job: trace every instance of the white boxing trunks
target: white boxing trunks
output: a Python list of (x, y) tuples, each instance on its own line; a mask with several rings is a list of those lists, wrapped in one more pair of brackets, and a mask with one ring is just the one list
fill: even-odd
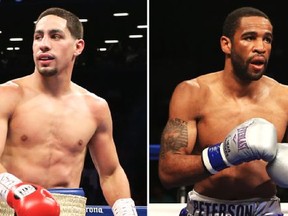
[[(60, 189), (56, 188), (58, 189), (49, 189), (49, 191), (54, 195), (52, 196), (56, 199), (60, 206), (60, 216), (85, 216), (86, 214), (86, 201), (87, 199), (82, 188), (68, 188)], [(14, 210), (8, 206), (6, 202), (2, 201), (0, 203), (0, 215), (3, 216), (14, 216)]]
[(269, 199), (263, 199), (257, 198), (241, 200), (234, 201), (228, 200), (221, 200), (208, 197), (199, 194), (193, 190), (188, 193), (187, 204), (186, 208), (182, 209), (179, 216), (281, 216), (285, 215), (281, 212), (280, 199), (276, 196)]

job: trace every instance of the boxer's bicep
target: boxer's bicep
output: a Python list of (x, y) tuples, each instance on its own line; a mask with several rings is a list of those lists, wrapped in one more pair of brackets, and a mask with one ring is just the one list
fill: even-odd
[(18, 103), (21, 98), (21, 92), (20, 88), (16, 85), (11, 83), (6, 83), (8, 84), (4, 84), (0, 85), (0, 156), (1, 158), (7, 141), (10, 117), (11, 119)]
[[(199, 96), (199, 89), (195, 82), (184, 82), (177, 86), (174, 91), (171, 98), (169, 106), (169, 118), (165, 127), (162, 134), (161, 141), (162, 150), (173, 150), (174, 153), (181, 154), (190, 154), (193, 150), (196, 140), (197, 131), (196, 124), (198, 105), (197, 101)], [(163, 156), (164, 151), (161, 151)]]
[(107, 134), (101, 132), (101, 133), (97, 134), (97, 138), (93, 139), (89, 144), (89, 151), (93, 162), (97, 171), (100, 176), (105, 175), (105, 176), (112, 175), (112, 174), (116, 168), (119, 163), (118, 158), (116, 151), (116, 147), (114, 143), (113, 138)]
[(98, 120), (98, 126), (93, 137), (89, 143), (89, 151), (93, 162), (98, 173), (101, 187), (106, 200), (111, 207), (117, 199), (130, 196), (129, 183), (125, 173), (123, 169), (120, 164), (117, 153), (116, 146), (114, 142), (112, 128), (112, 120), (109, 108), (106, 105), (106, 108), (98, 114), (101, 116)]
[(0, 158), (1, 158), (5, 147), (7, 134), (8, 126), (7, 119), (2, 117), (1, 116), (0, 114)]
[[(163, 131), (161, 138), (161, 146), (160, 157), (164, 157), (166, 153), (179, 154), (189, 154), (191, 153), (193, 148), (196, 135), (195, 136), (196, 129), (192, 127), (193, 123), (184, 121), (184, 120), (177, 118), (173, 119), (169, 119)], [(194, 138), (192, 139), (188, 139), (192, 137)]]
[(107, 104), (104, 104), (103, 108), (101, 109), (101, 113), (99, 113), (99, 117), (97, 121), (98, 125), (96, 130), (88, 145), (90, 154), (93, 162), (98, 173), (100, 177), (103, 176), (107, 176), (112, 175), (115, 170), (119, 164), (119, 161), (116, 148), (114, 141), (113, 134), (113, 124), (111, 115), (110, 110)]

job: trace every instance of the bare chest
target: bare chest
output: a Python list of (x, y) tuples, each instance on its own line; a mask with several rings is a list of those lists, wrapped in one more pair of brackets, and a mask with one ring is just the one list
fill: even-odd
[(222, 141), (231, 130), (238, 125), (247, 120), (251, 118), (258, 117), (263, 118), (273, 123), (277, 129), (278, 137), (279, 142), (283, 139), (287, 126), (287, 114), (286, 109), (276, 102), (272, 100), (268, 101), (258, 101), (256, 104), (252, 101), (242, 100), (244, 101), (223, 101), (223, 103), (213, 103), (205, 105), (201, 111), (201, 117), (198, 122), (198, 137), (202, 147), (205, 147), (210, 144), (214, 144)]
[(85, 147), (95, 131), (97, 126), (91, 115), (86, 107), (82, 105), (58, 104), (47, 104), (37, 103), (23, 105), (17, 108), (9, 123), (9, 131), (7, 140), (16, 145), (36, 146), (41, 145), (47, 145), (65, 149), (72, 151), (76, 151), (81, 150)]

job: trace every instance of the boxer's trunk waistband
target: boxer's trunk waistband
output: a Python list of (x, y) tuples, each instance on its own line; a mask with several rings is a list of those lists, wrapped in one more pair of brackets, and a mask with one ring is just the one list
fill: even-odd
[(229, 200), (221, 200), (205, 196), (200, 194), (193, 190), (188, 193), (187, 201), (187, 205), (185, 209), (181, 211), (181, 215), (189, 215), (198, 216), (202, 215), (211, 216), (233, 216), (231, 215), (237, 216), (250, 215), (248, 216), (257, 215), (264, 215), (283, 216), (283, 213), (281, 212), (280, 199), (276, 196), (271, 197), (266, 199), (260, 198), (256, 198), (241, 200), (237, 200), (233, 201)]
[(51, 193), (63, 194), (72, 195), (82, 196), (85, 197), (85, 193), (83, 189), (84, 188), (51, 188), (47, 190)]

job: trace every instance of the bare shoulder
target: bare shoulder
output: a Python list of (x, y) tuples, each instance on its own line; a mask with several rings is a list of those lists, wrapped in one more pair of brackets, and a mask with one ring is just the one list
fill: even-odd
[(264, 81), (265, 85), (269, 87), (271, 90), (272, 91), (278, 93), (282, 92), (283, 93), (287, 93), (288, 89), (288, 85), (281, 83), (274, 79), (270, 77), (266, 76), (264, 76), (262, 80)]
[(215, 84), (214, 80), (218, 79), (218, 73), (210, 73), (208, 74), (202, 75), (192, 79), (183, 81), (177, 85), (172, 95), (170, 102), (169, 110), (170, 118), (179, 118), (185, 120), (193, 119), (199, 116), (204, 105), (205, 99), (212, 93), (211, 86)]
[(23, 97), (23, 89), (21, 85), (18, 81), (19, 80), (12, 80), (4, 83), (0, 84), (0, 91), (1, 117), (5, 116), (9, 118), (13, 113), (15, 109)]
[(18, 83), (14, 80), (11, 80), (0, 84), (0, 89), (3, 91), (8, 90), (15, 91), (19, 90), (19, 86), (20, 87)]
[(197, 94), (204, 94), (208, 92), (209, 92), (210, 88), (211, 88), (212, 84), (215, 84), (219, 76), (219, 72), (212, 72), (214, 73), (210, 73), (202, 75), (192, 79), (186, 80), (183, 81), (178, 84), (175, 89), (174, 94), (181, 94), (183, 97), (183, 94), (188, 94), (189, 96)]
[(93, 111), (97, 113), (99, 116), (99, 111), (102, 112), (110, 112), (109, 107), (107, 100), (93, 92), (90, 91), (80, 86), (75, 84), (77, 90), (77, 94), (79, 94), (85, 100), (86, 104), (90, 107), (91, 111)]
[(266, 84), (270, 90), (270, 94), (272, 94), (274, 96), (276, 96), (272, 98), (278, 99), (277, 98), (282, 101), (288, 103), (288, 85), (286, 84), (281, 83), (274, 79), (266, 76), (264, 78)]
[(14, 79), (16, 80), (11, 80), (4, 83), (0, 84), (0, 101), (1, 99), (1, 98), (6, 100), (7, 99), (15, 99), (20, 98), (23, 92), (22, 86), (21, 85), (21, 81), (20, 84), (18, 79)]

